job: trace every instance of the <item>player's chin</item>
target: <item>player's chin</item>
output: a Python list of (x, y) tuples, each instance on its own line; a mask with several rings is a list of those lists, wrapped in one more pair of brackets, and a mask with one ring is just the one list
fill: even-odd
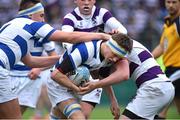
[(83, 14), (86, 15), (90, 15), (91, 14), (91, 10), (89, 9), (83, 9)]

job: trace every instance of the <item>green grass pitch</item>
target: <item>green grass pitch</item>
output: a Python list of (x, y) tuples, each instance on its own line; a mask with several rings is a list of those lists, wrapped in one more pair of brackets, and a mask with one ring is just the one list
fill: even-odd
[[(107, 106), (97, 105), (92, 114), (90, 119), (93, 120), (103, 119), (104, 120), (106, 119), (113, 120), (113, 117), (110, 110), (109, 106)], [(178, 114), (175, 107), (173, 106), (171, 106), (168, 112), (167, 120), (174, 119), (180, 119), (180, 115), (178, 115)], [(34, 110), (32, 109), (28, 109), (24, 115), (23, 114), (23, 119), (31, 119), (33, 118)], [(43, 111), (44, 117), (45, 115), (44, 119), (48, 119), (48, 113), (45, 109), (45, 111)], [(121, 107), (121, 114), (122, 112), (124, 108), (125, 107)]]

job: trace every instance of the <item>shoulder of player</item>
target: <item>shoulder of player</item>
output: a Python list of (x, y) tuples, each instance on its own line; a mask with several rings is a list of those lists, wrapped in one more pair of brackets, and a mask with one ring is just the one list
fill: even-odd
[(105, 8), (99, 8), (99, 12), (100, 14), (104, 14), (108, 12), (112, 13), (110, 11)]

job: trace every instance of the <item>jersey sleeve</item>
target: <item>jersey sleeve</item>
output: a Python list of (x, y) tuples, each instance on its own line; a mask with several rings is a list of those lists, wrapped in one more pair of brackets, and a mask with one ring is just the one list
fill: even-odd
[(74, 23), (73, 19), (74, 21), (74, 16), (71, 16), (73, 15), (69, 13), (69, 14), (66, 15), (63, 20), (62, 25), (62, 31), (71, 32), (75, 31), (74, 30)]
[[(73, 32), (74, 30), (74, 26), (73, 17), (70, 13), (66, 15), (63, 20), (61, 29), (63, 30), (61, 31), (69, 32)], [(64, 42), (62, 43), (63, 47), (63, 48), (67, 49), (71, 47), (73, 45), (70, 43)]]
[(55, 51), (55, 43), (52, 41), (50, 41), (48, 42), (44, 44), (43, 43), (44, 50), (48, 53), (53, 52), (51, 51)]
[(127, 34), (127, 31), (125, 27), (111, 14), (111, 12), (103, 8), (101, 8), (101, 11), (104, 12), (103, 19), (104, 24), (105, 22), (105, 26), (104, 31), (106, 32), (110, 32), (114, 29), (118, 29), (121, 33)]
[(48, 39), (54, 31), (57, 31), (55, 29), (48, 24), (41, 22), (35, 22), (31, 24), (31, 30), (34, 31), (35, 34), (34, 35), (35, 37), (40, 38)]
[(63, 58), (60, 58), (64, 60), (61, 60), (60, 64), (59, 62), (55, 65), (56, 69), (57, 69), (64, 74), (68, 73), (74, 70), (75, 69), (71, 60), (70, 56), (67, 56)]

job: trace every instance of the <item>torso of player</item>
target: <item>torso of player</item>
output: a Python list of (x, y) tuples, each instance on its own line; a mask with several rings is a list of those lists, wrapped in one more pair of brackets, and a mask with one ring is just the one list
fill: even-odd
[(4, 65), (6, 69), (12, 69), (14, 65), (15, 64), (20, 61), (21, 58), (26, 55), (29, 51), (29, 41), (33, 36), (38, 38), (45, 37), (51, 33), (54, 29), (48, 25), (44, 24), (46, 23), (36, 22), (32, 20), (27, 17), (19, 17), (17, 18), (16, 18), (2, 26), (0, 30), (0, 55), (1, 53), (0, 59), (1, 61)]
[[(145, 75), (147, 75), (146, 78), (151, 77), (148, 75), (154, 75), (152, 74), (147, 72), (151, 72), (153, 69), (154, 71), (155, 69), (154, 74), (156, 74), (156, 70), (161, 73), (160, 67), (159, 66), (155, 59), (153, 57), (149, 50), (142, 45), (138, 42), (134, 40), (133, 41), (133, 48), (131, 52), (127, 57), (130, 63), (130, 75), (133, 80), (137, 80), (138, 78), (144, 74)], [(147, 73), (149, 74), (146, 74)]]
[(180, 28), (179, 23), (180, 25), (179, 18), (178, 18), (174, 20), (173, 24), (169, 25), (166, 25), (165, 23), (163, 33), (161, 39), (161, 44), (163, 44), (164, 48), (163, 60), (166, 67), (169, 66), (176, 67), (180, 67), (180, 56), (179, 58), (180, 54)]
[[(59, 64), (61, 64), (61, 63), (66, 56), (69, 56), (71, 60), (71, 62), (73, 66), (70, 66), (74, 69), (81, 65), (83, 65), (87, 67), (92, 71), (93, 70), (101, 68), (101, 67), (111, 65), (105, 60), (101, 60), (100, 55), (100, 45), (102, 41), (93, 40), (93, 41), (83, 43), (75, 44), (70, 48), (66, 52), (60, 60)], [(69, 64), (71, 63), (66, 63)]]
[[(94, 32), (102, 32), (102, 31), (106, 32), (110, 32), (112, 30), (106, 26), (106, 22), (111, 18), (113, 18), (110, 12), (103, 8), (98, 8), (94, 6), (92, 10), (92, 15), (87, 16), (83, 16), (80, 12), (78, 8), (74, 9), (74, 11), (66, 15), (63, 22), (62, 30), (66, 31), (67, 28), (73, 29), (71, 30), (73, 31), (77, 31)], [(116, 28), (113, 29), (117, 29), (119, 26), (119, 25), (118, 23)], [(117, 22), (116, 20), (115, 23)], [(71, 28), (70, 27), (71, 25)]]

